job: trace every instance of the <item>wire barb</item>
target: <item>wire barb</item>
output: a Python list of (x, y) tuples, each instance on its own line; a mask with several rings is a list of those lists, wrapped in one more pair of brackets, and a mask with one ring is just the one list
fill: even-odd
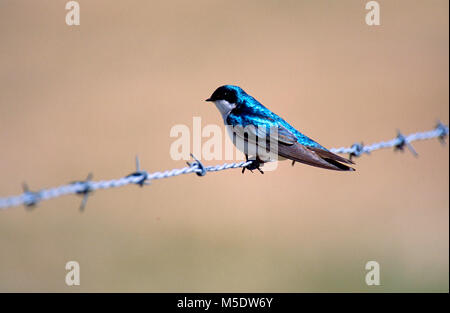
[[(364, 145), (361, 141), (361, 143), (355, 143), (351, 146), (351, 150), (352, 150), (349, 154), (349, 158), (351, 161), (353, 157), (360, 157), (364, 151)], [(370, 152), (365, 152), (368, 153)]]
[(147, 171), (141, 170), (139, 157), (137, 155), (136, 157), (136, 171), (125, 177), (128, 178), (133, 177), (138, 177), (139, 179), (135, 182), (133, 182), (141, 187), (142, 187), (145, 185), (149, 185), (150, 183), (146, 180), (148, 180), (149, 174)]
[(85, 181), (75, 181), (71, 183), (71, 185), (75, 185), (80, 187), (80, 190), (75, 193), (83, 196), (83, 198), (79, 208), (80, 212), (84, 212), (85, 207), (87, 203), (88, 197), (93, 193), (94, 189), (93, 190), (91, 181), (93, 177), (93, 173), (89, 173)]
[(404, 147), (406, 146), (411, 152), (415, 157), (418, 157), (418, 154), (410, 143), (407, 139), (400, 131), (401, 130), (397, 130), (398, 136), (397, 134), (397, 139), (398, 143), (394, 146), (394, 150), (397, 151), (404, 151)]
[(191, 163), (190, 162), (186, 162), (189, 167), (194, 169), (194, 172), (199, 176), (205, 176), (207, 172), (206, 168), (191, 152), (191, 157), (196, 161)]
[[(92, 174), (89, 174), (85, 181), (78, 181), (65, 185), (53, 188), (45, 189), (35, 192), (29, 190), (27, 184), (23, 183), (23, 193), (19, 195), (0, 198), (0, 210), (22, 205), (29, 209), (33, 208), (41, 201), (47, 200), (65, 195), (72, 194), (84, 195), (80, 208), (81, 212), (85, 208), (88, 196), (91, 195), (94, 190), (114, 188), (132, 184), (136, 184), (140, 186), (148, 185), (151, 180), (167, 178), (194, 173), (200, 176), (205, 176), (207, 172), (217, 172), (230, 169), (245, 168), (251, 165), (252, 161), (245, 161), (234, 163), (228, 163), (212, 166), (204, 166), (192, 153), (191, 156), (194, 162), (187, 162), (188, 166), (183, 168), (151, 173), (141, 169), (139, 158), (136, 155), (136, 171), (122, 178), (105, 181), (92, 181)], [(434, 129), (429, 131), (415, 133), (405, 136), (399, 131), (397, 137), (388, 141), (383, 141), (368, 145), (361, 143), (356, 143), (349, 147), (345, 147), (330, 149), (331, 152), (341, 154), (349, 154), (351, 159), (353, 157), (358, 157), (364, 154), (369, 154), (373, 151), (381, 149), (392, 148), (402, 150), (406, 145), (416, 156), (417, 152), (412, 147), (410, 143), (414, 141), (425, 140), (437, 138), (444, 144), (449, 132), (449, 127), (438, 121)]]
[(446, 143), (446, 137), (448, 136), (449, 132), (449, 128), (443, 124), (438, 120), (435, 128), (439, 133), (438, 138), (442, 145), (445, 145)]
[(27, 210), (32, 210), (38, 203), (41, 199), (40, 193), (38, 192), (31, 192), (26, 182), (25, 181), (22, 185), (23, 191), (24, 191), (23, 198), (23, 204)]

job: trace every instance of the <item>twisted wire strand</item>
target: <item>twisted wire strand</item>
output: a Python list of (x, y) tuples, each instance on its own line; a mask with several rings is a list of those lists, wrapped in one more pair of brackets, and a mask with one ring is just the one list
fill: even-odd
[[(203, 176), (208, 172), (217, 172), (230, 169), (242, 168), (250, 165), (253, 161), (246, 161), (234, 163), (228, 163), (212, 166), (205, 166), (191, 154), (195, 162), (189, 163), (187, 167), (159, 172), (149, 173), (140, 169), (139, 160), (136, 158), (136, 163), (137, 171), (125, 177), (117, 179), (97, 181), (91, 181), (89, 177), (84, 181), (75, 182), (57, 187), (42, 190), (34, 192), (28, 190), (28, 186), (24, 185), (24, 193), (19, 195), (0, 198), (0, 210), (6, 210), (7, 208), (24, 205), (28, 208), (32, 208), (38, 203), (42, 201), (70, 194), (78, 194), (84, 196), (83, 202), (80, 208), (83, 211), (87, 198), (94, 190), (116, 188), (132, 184), (136, 184), (141, 186), (149, 184), (152, 180), (163, 179), (182, 175), (195, 173), (199, 176)], [(419, 132), (404, 136), (399, 131), (397, 137), (391, 140), (378, 142), (370, 145), (364, 145), (361, 143), (356, 143), (349, 147), (334, 148), (329, 151), (340, 154), (348, 154), (351, 156), (358, 157), (365, 153), (366, 154), (379, 149), (393, 148), (402, 150), (405, 146), (410, 149), (412, 153), (417, 154), (410, 144), (414, 141), (425, 140), (439, 138), (442, 143), (449, 132), (449, 127), (439, 122), (435, 129), (423, 132)]]

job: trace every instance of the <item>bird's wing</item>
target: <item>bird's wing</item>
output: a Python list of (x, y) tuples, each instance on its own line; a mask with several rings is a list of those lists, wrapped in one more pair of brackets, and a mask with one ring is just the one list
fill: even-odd
[(313, 166), (332, 170), (347, 171), (354, 171), (354, 169), (344, 164), (339, 162), (350, 164), (354, 163), (347, 159), (341, 157), (326, 150), (318, 148), (313, 148), (304, 146), (299, 143), (296, 143), (291, 145), (278, 144), (278, 154), (283, 157), (302, 163)]
[(234, 133), (242, 140), (246, 142), (250, 142), (257, 145), (262, 142), (266, 143), (271, 140), (277, 140), (278, 147), (278, 155), (288, 159), (309, 165), (327, 169), (343, 171), (353, 171), (354, 169), (342, 163), (351, 164), (355, 164), (350, 160), (346, 159), (331, 152), (320, 148), (305, 146), (297, 142), (297, 137), (284, 127), (280, 125), (277, 125), (277, 132), (273, 131), (273, 128), (269, 129), (265, 127), (257, 127), (250, 125), (244, 127), (241, 125), (235, 125), (233, 128)]
[(344, 158), (327, 150), (324, 150), (319, 148), (311, 147), (306, 147), (311, 150), (321, 157), (321, 158), (334, 160), (340, 162), (342, 162), (348, 164), (355, 164), (354, 162), (349, 159)]
[(259, 127), (252, 125), (243, 126), (241, 125), (237, 125), (233, 126), (234, 133), (240, 138), (255, 144), (263, 142), (267, 142), (267, 140), (275, 140), (280, 143), (287, 145), (292, 145), (297, 141), (297, 137), (288, 130), (282, 126), (271, 127), (271, 128), (263, 126)]

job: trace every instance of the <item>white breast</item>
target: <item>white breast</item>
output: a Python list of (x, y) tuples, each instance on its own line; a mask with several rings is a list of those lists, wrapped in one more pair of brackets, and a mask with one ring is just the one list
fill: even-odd
[(220, 112), (225, 123), (228, 116), (231, 111), (232, 110), (237, 107), (235, 103), (231, 103), (225, 100), (219, 100), (217, 101), (213, 101)]
[[(234, 142), (237, 149), (244, 153), (248, 153), (249, 157), (253, 157), (258, 155), (261, 160), (268, 161), (274, 161), (278, 159), (274, 157), (268, 153), (263, 149), (257, 147), (253, 142), (249, 142), (245, 145), (243, 138), (244, 138), (243, 129), (242, 127), (233, 127), (229, 125), (227, 127), (227, 132), (233, 142)], [(225, 124), (227, 124), (227, 118), (231, 111), (236, 107), (236, 103), (231, 103), (225, 100), (213, 101), (221, 114)], [(233, 141), (234, 134), (236, 134), (236, 141)]]
[(227, 133), (234, 144), (238, 150), (249, 156), (249, 159), (253, 159), (257, 156), (263, 161), (268, 162), (280, 160), (284, 160), (284, 158), (278, 156), (276, 152), (270, 153), (266, 151), (265, 147), (259, 147), (256, 145), (254, 140), (250, 140), (246, 142), (244, 139), (244, 130), (246, 129), (239, 125), (235, 126), (235, 127), (229, 125), (225, 128), (227, 129)]

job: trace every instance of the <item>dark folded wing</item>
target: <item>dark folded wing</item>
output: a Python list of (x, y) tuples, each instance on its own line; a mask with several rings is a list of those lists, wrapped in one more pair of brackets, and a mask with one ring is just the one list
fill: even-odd
[(259, 146), (258, 143), (265, 142), (270, 139), (278, 141), (278, 155), (291, 160), (317, 167), (334, 170), (345, 171), (353, 171), (354, 169), (342, 163), (353, 164), (352, 161), (339, 156), (327, 150), (319, 148), (305, 146), (297, 142), (297, 137), (284, 127), (280, 125), (276, 129), (276, 133), (272, 127), (269, 131), (266, 127), (255, 127), (252, 125), (244, 127), (241, 125), (235, 125), (233, 128), (235, 134), (246, 142), (250, 142)]
[[(250, 125), (244, 127), (241, 125), (235, 125), (233, 128), (234, 133), (242, 139), (256, 144), (258, 142), (265, 142), (271, 139), (283, 144), (291, 145), (297, 142), (297, 137), (285, 128), (283, 126), (279, 126), (274, 128), (266, 128), (265, 126), (257, 127)], [(247, 133), (247, 136), (244, 134)]]
[(310, 147), (306, 147), (309, 149), (313, 151), (321, 157), (325, 159), (330, 159), (336, 161), (345, 163), (350, 164), (354, 164), (354, 162), (348, 159), (344, 158), (329, 151), (318, 148)]
[(354, 169), (340, 162), (351, 164), (351, 161), (334, 154), (328, 151), (316, 148), (312, 148), (304, 146), (298, 143), (290, 145), (280, 144), (278, 146), (278, 154), (283, 157), (302, 163), (313, 166), (332, 170), (347, 171), (354, 171)]

